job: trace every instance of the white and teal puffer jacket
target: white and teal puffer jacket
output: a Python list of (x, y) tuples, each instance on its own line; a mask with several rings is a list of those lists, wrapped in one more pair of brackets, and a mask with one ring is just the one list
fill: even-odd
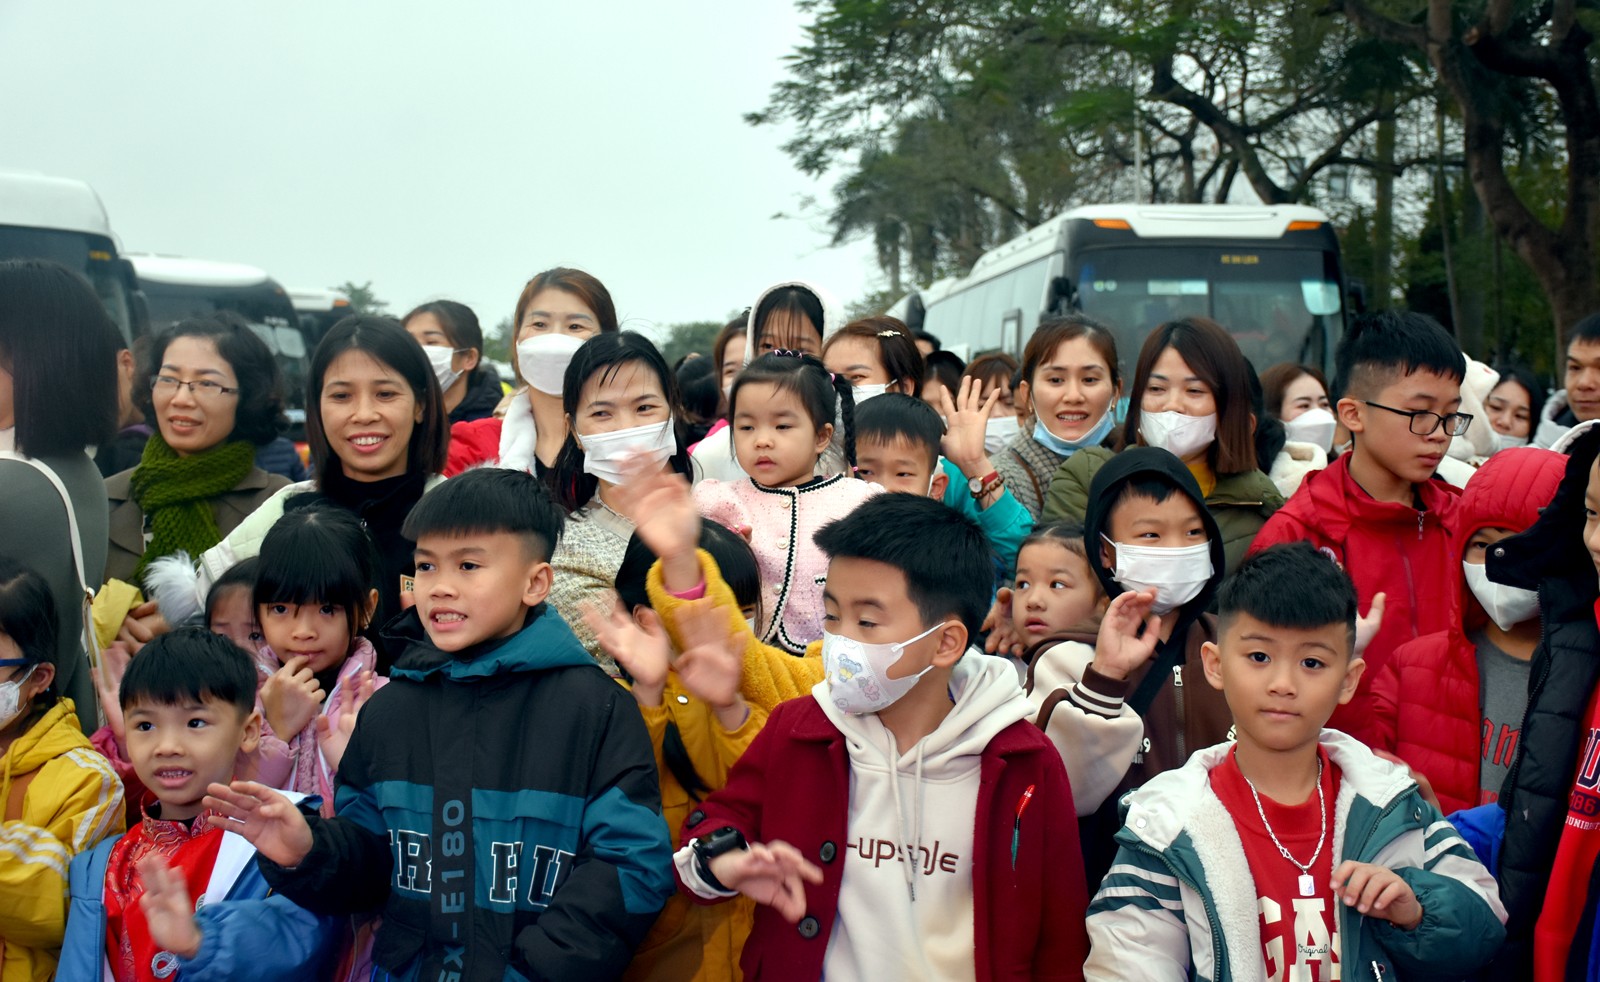
[[(1092, 903), (1087, 921), (1092, 950), (1085, 967), (1086, 979), (1197, 980), (1224, 982), (1265, 980), (1256, 892), (1236, 822), (1209, 785), (1209, 771), (1223, 762), (1232, 744), (1221, 744), (1196, 752), (1184, 767), (1164, 773), (1131, 794), (1115, 861)], [(1340, 977), (1344, 980), (1460, 979), (1487, 963), (1504, 938), (1505, 914), (1494, 879), (1448, 822), (1423, 797), (1405, 770), (1379, 758), (1358, 741), (1338, 731), (1324, 730), (1320, 741), (1341, 772), (1333, 841), (1335, 867), (1348, 858), (1397, 870), (1423, 906), (1423, 922), (1408, 932), (1339, 904)]]

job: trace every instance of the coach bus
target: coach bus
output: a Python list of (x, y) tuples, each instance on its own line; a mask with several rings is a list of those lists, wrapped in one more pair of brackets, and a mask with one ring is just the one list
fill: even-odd
[(1189, 315), (1204, 315), (1226, 326), (1259, 371), (1284, 360), (1313, 364), (1331, 373), (1334, 349), (1343, 331), (1346, 308), (1338, 241), (1326, 214), (1304, 206), (1167, 205), (1122, 204), (1079, 207), (1069, 211), (984, 254), (964, 279), (941, 281), (898, 302), (889, 312), (938, 337), (945, 347), (964, 357), (1001, 349), (1018, 357), (1042, 315), (1079, 310), (1113, 328), (1126, 376), (1147, 332), (1160, 323)]
[(288, 292), (302, 329), (309, 343), (313, 348), (333, 325), (353, 312), (349, 298), (343, 293), (334, 289), (290, 287)]
[(119, 241), (111, 229), (105, 208), (93, 188), (81, 181), (27, 173), (0, 171), (0, 259), (45, 259), (58, 262), (81, 274), (91, 285), (128, 345), (148, 327), (134, 269), (121, 254)]

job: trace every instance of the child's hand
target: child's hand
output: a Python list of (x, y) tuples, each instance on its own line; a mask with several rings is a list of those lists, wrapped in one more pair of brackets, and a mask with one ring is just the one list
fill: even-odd
[(1015, 628), (1012, 606), (1014, 593), (1010, 588), (1002, 587), (997, 592), (996, 599), (982, 626), (982, 630), (986, 632), (985, 651), (992, 654), (1020, 657), (1026, 648)]
[(732, 627), (728, 610), (705, 601), (697, 601), (686, 605), (679, 616), (679, 626), (685, 647), (675, 665), (684, 689), (720, 712), (739, 705), (743, 660), (746, 644), (745, 632)]
[(986, 427), (993, 407), (1001, 395), (1000, 386), (993, 387), (986, 398), (981, 396), (982, 381), (966, 375), (961, 381), (957, 398), (952, 402), (949, 391), (942, 387), (937, 390), (937, 408), (946, 420), (946, 432), (941, 442), (941, 450), (969, 479), (983, 477), (990, 472), (985, 444)]
[(635, 531), (641, 540), (657, 557), (664, 559), (685, 553), (693, 553), (698, 545), (701, 518), (694, 504), (689, 483), (685, 478), (669, 470), (630, 474), (626, 482), (616, 487), (613, 499), (616, 509), (635, 524)]
[(332, 719), (327, 716), (317, 716), (314, 721), (316, 738), (330, 770), (336, 773), (354, 730), (359, 713), (374, 691), (374, 676), (370, 670), (362, 670), (351, 682), (353, 683), (339, 709)]
[(139, 860), (136, 865), (145, 889), (140, 901), (151, 939), (157, 947), (185, 959), (192, 959), (198, 954), (202, 939), (194, 914), (195, 909), (181, 873), (171, 870), (159, 854), (150, 854)]
[(259, 693), (267, 721), (276, 736), (287, 742), (302, 731), (318, 714), (324, 697), (323, 691), (309, 667), (309, 658), (302, 655), (292, 658), (264, 682)]
[(650, 630), (641, 627), (623, 608), (620, 600), (614, 600), (608, 611), (597, 604), (584, 604), (582, 616), (603, 650), (633, 678), (632, 691), (640, 705), (654, 707), (660, 705), (671, 658), (671, 644), (653, 611), (649, 611), (646, 620)]
[(1356, 638), (1353, 651), (1353, 657), (1360, 657), (1381, 628), (1386, 602), (1386, 594), (1380, 592), (1373, 597), (1367, 615), (1357, 617), (1356, 628)]
[(120, 704), (120, 685), (131, 655), (128, 647), (124, 642), (116, 641), (102, 650), (100, 667), (91, 669), (91, 674), (106, 722), (112, 733), (118, 748), (126, 755), (125, 726)]
[(1388, 921), (1403, 930), (1412, 930), (1421, 922), (1423, 910), (1411, 887), (1395, 871), (1377, 865), (1346, 861), (1334, 871), (1332, 885), (1336, 899), (1342, 899), (1347, 906), (1355, 906), (1361, 914)]
[[(1108, 678), (1123, 680), (1151, 659), (1159, 641), (1159, 617), (1150, 612), (1157, 595), (1153, 589), (1141, 592), (1126, 591), (1111, 602), (1101, 623), (1096, 642), (1093, 667)], [(1141, 625), (1145, 628), (1142, 635), (1138, 633)]]
[(167, 632), (169, 628), (155, 601), (147, 601), (129, 610), (119, 631), (116, 640), (125, 644), (131, 654), (137, 654), (139, 650), (156, 636)]
[(236, 781), (231, 785), (211, 784), (202, 805), (221, 814), (207, 817), (213, 826), (237, 833), (252, 843), (260, 854), (283, 867), (295, 867), (310, 853), (313, 842), (309, 826), (300, 811), (281, 793), (256, 782)]
[(747, 849), (725, 853), (710, 860), (709, 867), (713, 876), (729, 890), (737, 890), (759, 903), (771, 906), (790, 923), (797, 923), (807, 910), (803, 883), (821, 884), (824, 878), (821, 869), (805, 859), (798, 849), (783, 841), (774, 841), (768, 844), (754, 843)]

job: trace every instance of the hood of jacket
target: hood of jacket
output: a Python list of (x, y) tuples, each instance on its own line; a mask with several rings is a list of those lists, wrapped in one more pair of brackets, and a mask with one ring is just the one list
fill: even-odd
[(1533, 445), (1541, 447), (1552, 447), (1577, 421), (1570, 409), (1566, 390), (1562, 389), (1548, 396), (1537, 420), (1531, 438)]
[(1107, 529), (1111, 504), (1129, 481), (1142, 477), (1155, 477), (1174, 485), (1195, 504), (1207, 533), (1214, 575), (1197, 596), (1182, 608), (1183, 616), (1172, 637), (1182, 637), (1188, 620), (1207, 609), (1215, 593), (1226, 563), (1223, 538), (1219, 526), (1209, 510), (1196, 480), (1181, 460), (1166, 450), (1144, 447), (1133, 447), (1116, 454), (1097, 471), (1091, 484), (1084, 525), (1085, 544), (1089, 563), (1109, 597), (1115, 598), (1126, 591), (1102, 561), (1103, 538), (1112, 539)]
[(468, 682), (499, 675), (537, 672), (567, 666), (595, 666), (594, 662), (563, 619), (546, 603), (532, 610), (522, 630), (508, 637), (484, 642), (455, 653), (443, 652), (432, 644), (414, 607), (393, 618), (383, 629), (383, 636), (404, 648), (391, 669), (391, 677), (422, 681), (435, 676), (454, 682)]
[(843, 307), (831, 292), (810, 281), (795, 279), (775, 283), (762, 290), (750, 308), (747, 318), (745, 356), (745, 364), (749, 364), (753, 359), (759, 340), (756, 334), (756, 316), (762, 302), (774, 291), (787, 287), (797, 287), (807, 290), (817, 297), (822, 309), (823, 319), (822, 342), (826, 343), (845, 322), (845, 315)]
[[(1584, 431), (1570, 447), (1560, 483), (1536, 522), (1519, 534), (1502, 540), (1490, 549), (1487, 561), (1490, 580), (1526, 589), (1540, 589), (1541, 582), (1562, 584), (1573, 606), (1592, 605), (1600, 589), (1594, 564), (1583, 540), (1586, 494), (1591, 466), (1600, 450), (1600, 427)], [(1509, 450), (1496, 455), (1490, 463), (1513, 452)]]
[(57, 700), (30, 729), (15, 739), (4, 756), (6, 778), (27, 774), (73, 749), (90, 747), (89, 742), (81, 730), (73, 702), (65, 697)]
[[(1457, 411), (1472, 415), (1476, 420), (1487, 421), (1483, 403), (1499, 381), (1499, 373), (1482, 362), (1467, 358), (1465, 374), (1460, 389), (1461, 403)], [(1491, 426), (1468, 427), (1467, 434), (1453, 438), (1447, 452), (1449, 456), (1464, 461), (1488, 457), (1496, 451), (1495, 432)]]
[[(1542, 510), (1554, 499), (1569, 459), (1553, 451), (1532, 447), (1515, 447), (1495, 453), (1476, 471), (1460, 497), (1455, 517), (1455, 540), (1463, 551), (1474, 534), (1486, 528), (1502, 528), (1520, 532), (1536, 525)], [(1463, 599), (1469, 624), (1481, 624), (1485, 615), (1477, 599), (1464, 586)]]

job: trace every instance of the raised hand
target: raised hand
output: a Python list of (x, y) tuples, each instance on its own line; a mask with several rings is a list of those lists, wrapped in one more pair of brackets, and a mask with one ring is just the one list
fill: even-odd
[(1112, 679), (1125, 679), (1153, 656), (1158, 643), (1160, 618), (1150, 611), (1157, 595), (1153, 589), (1140, 592), (1126, 591), (1111, 602), (1102, 620), (1095, 647), (1093, 666), (1100, 673)]
[(712, 875), (730, 890), (737, 890), (759, 903), (771, 906), (790, 923), (798, 922), (806, 912), (805, 883), (819, 884), (824, 881), (821, 869), (805, 859), (799, 850), (785, 842), (776, 840), (768, 844), (752, 843), (748, 849), (725, 853), (711, 860), (709, 864)]
[(732, 626), (729, 610), (704, 601), (687, 604), (679, 615), (678, 624), (685, 650), (678, 656), (676, 667), (681, 683), (686, 691), (718, 710), (736, 706), (740, 700), (740, 686), (747, 633)]
[(647, 619), (649, 630), (643, 628), (624, 610), (620, 601), (614, 599), (608, 609), (593, 603), (583, 605), (582, 616), (603, 650), (633, 678), (632, 692), (641, 705), (660, 706), (671, 658), (671, 643), (652, 610)]
[(159, 854), (148, 854), (137, 862), (137, 869), (144, 885), (144, 892), (140, 899), (140, 906), (145, 916), (151, 940), (159, 948), (185, 959), (193, 958), (198, 954), (202, 939), (194, 914), (195, 909), (182, 874), (169, 868)]
[(996, 599), (982, 626), (982, 630), (986, 632), (985, 651), (991, 654), (1006, 655), (1019, 657), (1024, 653), (1025, 645), (1015, 628), (1013, 616), (1013, 590), (1003, 586), (997, 592)]
[(284, 867), (295, 867), (310, 853), (313, 842), (309, 826), (301, 812), (281, 793), (256, 782), (236, 781), (229, 785), (211, 784), (203, 801), (204, 807), (219, 813), (206, 817), (213, 826), (237, 833), (252, 843), (260, 854)]
[(1334, 871), (1332, 885), (1336, 899), (1356, 908), (1363, 915), (1388, 921), (1403, 930), (1411, 930), (1419, 924), (1423, 915), (1423, 909), (1410, 885), (1393, 870), (1377, 865), (1346, 861)]
[(147, 601), (132, 608), (125, 617), (117, 635), (116, 640), (125, 644), (130, 654), (137, 654), (139, 650), (156, 636), (167, 632), (169, 628), (155, 601)]
[(1386, 594), (1380, 592), (1373, 597), (1367, 614), (1357, 618), (1355, 643), (1353, 657), (1360, 657), (1381, 628), (1386, 604)]
[(373, 672), (363, 669), (351, 682), (339, 709), (331, 719), (327, 716), (317, 716), (314, 721), (316, 738), (330, 770), (336, 773), (354, 730), (359, 713), (373, 693), (375, 684)]
[(131, 653), (126, 643), (117, 640), (102, 651), (100, 667), (91, 669), (91, 674), (106, 723), (110, 728), (119, 749), (126, 752), (124, 719), (120, 703), (120, 687)]
[(302, 731), (318, 714), (325, 694), (309, 667), (309, 658), (303, 655), (293, 657), (263, 683), (259, 693), (267, 721), (276, 736), (287, 742)]
[(966, 375), (961, 381), (959, 392), (953, 402), (947, 389), (937, 389), (937, 408), (946, 419), (946, 432), (940, 446), (944, 456), (957, 465), (969, 479), (985, 476), (991, 469), (984, 443), (987, 424), (993, 407), (1001, 396), (1000, 386), (995, 386), (986, 397), (981, 396), (982, 387), (981, 380)]

